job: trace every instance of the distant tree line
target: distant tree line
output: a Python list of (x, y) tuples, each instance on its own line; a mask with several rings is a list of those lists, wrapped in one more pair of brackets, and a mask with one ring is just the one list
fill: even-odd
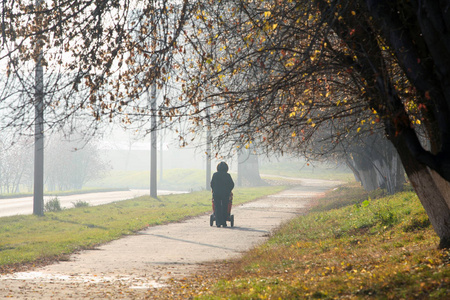
[[(45, 183), (47, 191), (54, 191), (77, 190), (82, 189), (86, 182), (92, 179), (100, 177), (108, 168), (108, 164), (103, 161), (95, 144), (91, 142), (87, 143), (74, 142), (61, 140), (59, 136), (52, 138), (46, 146), (45, 160)], [(8, 144), (0, 144), (0, 194), (9, 194), (31, 192), (33, 184), (33, 144), (31, 138), (23, 138), (12, 145)]]

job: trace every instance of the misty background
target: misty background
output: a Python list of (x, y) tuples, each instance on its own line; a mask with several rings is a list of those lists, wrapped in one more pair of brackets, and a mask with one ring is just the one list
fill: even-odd
[[(131, 131), (120, 129), (109, 130), (107, 134), (92, 136), (87, 140), (82, 136), (73, 135), (67, 136), (55, 133), (47, 137), (45, 145), (44, 174), (45, 192), (103, 189), (150, 189), (150, 137), (135, 136)], [(209, 181), (206, 177), (206, 145), (194, 145), (181, 148), (177, 144), (175, 134), (169, 130), (158, 130), (157, 163), (158, 190), (183, 191), (205, 190)], [(6, 141), (0, 145), (0, 194), (4, 195), (33, 193), (33, 137), (14, 137), (14, 143)], [(346, 166), (333, 162), (310, 164), (304, 160), (290, 156), (274, 157), (252, 155), (252, 160), (257, 162), (256, 168), (263, 180), (262, 184), (270, 184), (274, 176), (301, 177), (332, 179), (341, 178), (345, 175), (349, 180), (354, 176)], [(222, 160), (229, 164), (230, 172), (238, 185), (256, 185), (245, 181), (238, 181), (238, 156), (230, 152), (230, 156), (219, 158), (212, 158), (211, 173), (215, 172), (216, 166)], [(250, 159), (241, 157), (243, 163)]]

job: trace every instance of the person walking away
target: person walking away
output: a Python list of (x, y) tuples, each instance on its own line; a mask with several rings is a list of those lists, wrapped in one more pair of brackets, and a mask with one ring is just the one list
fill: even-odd
[(227, 216), (228, 212), (228, 205), (231, 192), (234, 187), (234, 183), (231, 176), (228, 172), (228, 165), (224, 162), (220, 162), (217, 166), (217, 171), (213, 174), (211, 182), (211, 186), (213, 197), (215, 212), (216, 223), (217, 227), (221, 226), (226, 227)]

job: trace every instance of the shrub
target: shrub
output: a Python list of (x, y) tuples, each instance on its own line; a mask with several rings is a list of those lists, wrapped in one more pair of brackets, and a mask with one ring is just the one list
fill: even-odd
[(72, 204), (73, 204), (75, 208), (82, 207), (86, 207), (90, 206), (89, 202), (80, 200), (75, 201), (77, 202), (72, 202)]
[(60, 201), (56, 196), (45, 203), (44, 207), (44, 211), (47, 212), (54, 212), (61, 211), (62, 209), (60, 203)]
[(388, 209), (380, 209), (379, 211), (375, 212), (375, 214), (374, 215), (376, 220), (383, 226), (391, 227), (395, 225), (398, 221), (398, 217), (397, 216), (392, 210)]

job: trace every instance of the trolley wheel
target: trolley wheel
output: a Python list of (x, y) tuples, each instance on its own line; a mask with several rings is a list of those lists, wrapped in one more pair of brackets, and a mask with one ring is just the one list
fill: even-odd
[(210, 217), (210, 226), (213, 226), (214, 224), (215, 217), (214, 214), (211, 214)]
[(234, 225), (234, 215), (230, 215), (230, 226), (233, 227)]

